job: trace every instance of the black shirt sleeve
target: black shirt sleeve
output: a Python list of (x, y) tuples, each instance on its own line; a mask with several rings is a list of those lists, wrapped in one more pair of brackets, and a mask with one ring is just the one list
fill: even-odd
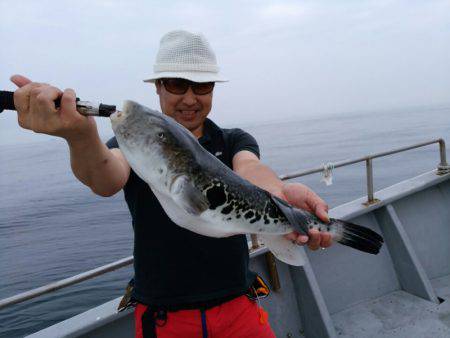
[(118, 141), (117, 143), (116, 137), (113, 137), (106, 142), (106, 146), (110, 149), (117, 148), (119, 148)]
[(230, 135), (229, 133), (230, 141), (230, 151), (231, 159), (240, 151), (245, 150), (249, 151), (255, 154), (260, 159), (260, 152), (259, 147), (255, 138), (251, 135), (243, 130), (238, 128), (230, 129)]

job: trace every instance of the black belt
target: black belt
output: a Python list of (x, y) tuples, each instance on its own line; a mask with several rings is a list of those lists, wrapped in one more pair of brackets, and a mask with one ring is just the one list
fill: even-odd
[[(157, 338), (156, 327), (162, 327), (166, 324), (167, 320), (167, 310), (155, 310), (148, 306), (146, 310), (143, 314), (141, 318), (143, 338)], [(202, 331), (202, 338), (208, 338), (208, 335), (205, 308), (200, 310), (201, 315)]]

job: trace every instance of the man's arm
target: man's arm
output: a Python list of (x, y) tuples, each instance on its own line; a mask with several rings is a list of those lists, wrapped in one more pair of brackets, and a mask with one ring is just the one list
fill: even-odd
[(81, 182), (90, 187), (92, 191), (98, 195), (105, 197), (114, 195), (124, 187), (130, 174), (130, 166), (119, 149), (108, 149), (98, 136), (90, 140), (81, 140), (68, 142), (70, 151), (71, 165), (73, 173)]
[[(237, 174), (263, 189), (281, 198), (286, 200), (294, 206), (307, 210), (314, 213), (325, 222), (330, 221), (327, 214), (328, 208), (325, 202), (307, 187), (299, 183), (286, 184), (280, 180), (274, 172), (268, 167), (260, 162), (257, 156), (249, 151), (243, 150), (235, 154), (232, 161), (233, 169)], [(308, 247), (313, 250), (323, 247), (329, 247), (332, 242), (330, 233), (322, 233), (315, 230), (310, 230), (307, 236), (299, 235), (297, 232), (286, 235), (287, 238), (297, 241), (298, 245), (308, 243)]]
[[(119, 149), (110, 150), (101, 142), (94, 118), (81, 115), (76, 110), (76, 96), (73, 90), (67, 89), (63, 92), (59, 89), (46, 84), (32, 82), (23, 76), (15, 75), (10, 80), (19, 87), (14, 94), (14, 103), (18, 113), (18, 121), (20, 126), (25, 129), (33, 130), (34, 132), (57, 136), (65, 139), (69, 145), (72, 169), (75, 176), (83, 183), (91, 188), (94, 193), (103, 196), (111, 196), (124, 187), (130, 174), (130, 168)], [(61, 97), (61, 105), (59, 109), (55, 108), (54, 100)]]

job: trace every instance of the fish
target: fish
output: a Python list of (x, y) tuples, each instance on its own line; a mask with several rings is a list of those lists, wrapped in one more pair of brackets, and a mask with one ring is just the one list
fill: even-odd
[(304, 250), (284, 236), (294, 231), (304, 235), (311, 229), (328, 232), (336, 242), (370, 254), (378, 254), (383, 243), (383, 238), (373, 230), (359, 225), (331, 218), (329, 223), (324, 223), (312, 213), (295, 207), (278, 197), (260, 188), (241, 177), (201, 146), (193, 134), (183, 126), (170, 117), (133, 101), (125, 101), (122, 110), (114, 113), (110, 117), (112, 127), (121, 151), (136, 174), (149, 185), (168, 217), (179, 226), (205, 236), (221, 238), (241, 234), (257, 234), (259, 238), (278, 259), (290, 265), (299, 266), (305, 264)]

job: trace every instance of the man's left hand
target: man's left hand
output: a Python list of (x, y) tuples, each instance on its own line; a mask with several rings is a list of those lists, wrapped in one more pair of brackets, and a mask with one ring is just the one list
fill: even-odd
[[(315, 214), (318, 218), (327, 223), (329, 222), (328, 211), (328, 206), (320, 197), (307, 187), (305, 185), (298, 183), (288, 183), (283, 186), (280, 197), (292, 205)], [(288, 239), (297, 242), (297, 244), (302, 245), (307, 244), (310, 250), (316, 250), (320, 247), (325, 248), (331, 246), (332, 242), (331, 234), (313, 229), (310, 229), (307, 236), (302, 235), (297, 232), (293, 232), (284, 236)]]

